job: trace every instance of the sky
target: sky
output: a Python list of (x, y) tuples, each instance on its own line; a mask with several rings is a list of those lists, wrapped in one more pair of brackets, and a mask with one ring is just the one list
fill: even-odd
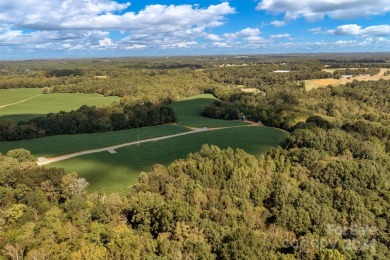
[(390, 0), (221, 0), (163, 0), (159, 1), (139, 0), (129, 1), (111, 0), (0, 0), (0, 60), (82, 57), (107, 57), (236, 54), (303, 53), (334, 52), (390, 52)]

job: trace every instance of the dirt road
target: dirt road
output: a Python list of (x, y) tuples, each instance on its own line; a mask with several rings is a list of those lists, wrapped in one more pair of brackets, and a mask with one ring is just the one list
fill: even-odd
[(43, 94), (40, 94), (33, 96), (19, 101), (12, 103), (0, 106), (0, 109), (6, 107), (14, 105), (25, 102), (26, 101), (42, 95)]
[(60, 161), (65, 160), (79, 156), (84, 155), (102, 152), (116, 153), (116, 149), (128, 146), (136, 145), (148, 142), (152, 142), (162, 140), (173, 138), (186, 135), (195, 134), (201, 132), (219, 130), (230, 128), (243, 127), (250, 127), (255, 125), (243, 125), (241, 126), (224, 127), (218, 128), (198, 128), (193, 130), (193, 131), (176, 134), (153, 138), (137, 141), (130, 142), (106, 147), (86, 150), (81, 151), (62, 155), (51, 158), (39, 157), (37, 164), (41, 166)]
[(187, 132), (171, 135), (136, 141), (121, 144), (117, 145), (100, 148), (81, 151), (63, 155), (57, 156), (58, 157), (48, 158), (42, 157), (38, 158), (38, 165), (43, 165), (64, 160), (83, 155), (96, 153), (103, 152), (107, 152), (114, 153), (116, 149), (122, 148), (123, 147), (141, 144), (143, 143), (156, 141), (173, 138), (175, 137), (182, 136), (202, 132), (210, 130), (206, 128), (204, 129), (198, 129), (193, 131)]

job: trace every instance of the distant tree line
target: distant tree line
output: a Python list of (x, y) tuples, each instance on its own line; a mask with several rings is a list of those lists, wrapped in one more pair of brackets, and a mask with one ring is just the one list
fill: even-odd
[[(141, 103), (149, 101), (154, 103), (158, 103), (168, 98), (175, 100), (192, 95), (199, 94), (210, 88), (231, 88), (239, 86), (244, 86), (250, 88), (256, 88), (263, 91), (270, 86), (287, 85), (299, 83), (305, 80), (338, 77), (342, 75), (369, 74), (375, 74), (379, 67), (385, 68), (390, 66), (383, 58), (377, 63), (357, 63), (352, 59), (340, 59), (341, 63), (329, 64), (326, 60), (320, 61), (309, 58), (304, 59), (286, 56), (265, 57), (226, 57), (220, 58), (204, 57), (197, 59), (186, 57), (179, 57), (166, 60), (162, 59), (140, 60), (136, 59), (98, 60), (53, 61), (29, 62), (23, 64), (5, 63), (0, 65), (0, 88), (37, 88), (50, 87), (50, 92), (56, 93), (97, 93), (107, 96), (129, 97), (134, 101)], [(338, 71), (335, 74), (323, 70), (325, 64), (331, 67), (340, 68), (362, 68), (358, 70)], [(288, 70), (290, 73), (274, 73), (275, 70)]]
[[(248, 66), (242, 66), (220, 67), (210, 68), (204, 71), (209, 75), (210, 78), (219, 83), (231, 85), (243, 85), (252, 88), (260, 88), (265, 85), (283, 84), (300, 81), (311, 79), (332, 78), (333, 74), (332, 73), (323, 71), (323, 67), (320, 63), (308, 62), (306, 63), (295, 63), (282, 65), (276, 64), (259, 64)], [(272, 72), (280, 69), (290, 71), (287, 73), (278, 73)]]
[(378, 68), (354, 68), (352, 69), (349, 68), (345, 69), (339, 69), (334, 71), (333, 73), (333, 77), (337, 79), (344, 75), (350, 75), (355, 76), (367, 74), (371, 76), (372, 76), (376, 75), (380, 73), (380, 69)]
[(344, 59), (320, 59), (320, 62), (324, 64), (329, 68), (382, 68), (390, 68), (390, 64), (389, 64), (388, 60), (390, 57), (387, 57), (387, 59), (382, 58), (376, 59), (350, 59), (352, 60)]
[(0, 121), (0, 141), (11, 141), (36, 138), (53, 135), (90, 133), (121, 130), (126, 129), (158, 125), (176, 122), (176, 115), (171, 107), (164, 105), (155, 105), (151, 103), (133, 105), (125, 104), (110, 108), (97, 108), (94, 106), (90, 107), (85, 105), (76, 110), (68, 112), (53, 113), (24, 122), (17, 123), (11, 120)]
[(52, 70), (47, 70), (45, 74), (47, 78), (48, 77), (58, 77), (75, 76), (83, 76), (85, 73), (85, 71), (81, 69), (50, 69)]

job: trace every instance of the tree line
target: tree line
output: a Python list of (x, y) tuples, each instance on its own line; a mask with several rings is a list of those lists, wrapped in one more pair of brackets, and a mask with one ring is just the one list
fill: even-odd
[(368, 74), (368, 75), (372, 76), (376, 75), (380, 73), (380, 68), (348, 68), (344, 69), (338, 69), (333, 72), (333, 77), (337, 79), (341, 78), (341, 76), (346, 75), (350, 75), (355, 76)]
[(158, 125), (176, 122), (177, 118), (172, 108), (166, 105), (161, 104), (155, 105), (149, 102), (144, 104), (137, 104), (123, 103), (115, 105), (111, 107), (106, 107), (98, 108), (94, 106), (83, 106), (78, 109), (67, 112), (52, 113), (45, 116), (35, 118), (26, 122), (16, 122), (12, 120), (8, 120), (0, 121), (0, 141), (12, 141), (35, 138), (54, 135), (91, 133), (120, 130), (134, 128)]

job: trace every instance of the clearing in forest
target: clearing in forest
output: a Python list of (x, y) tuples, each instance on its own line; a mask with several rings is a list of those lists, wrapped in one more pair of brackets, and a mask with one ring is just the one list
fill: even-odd
[[(63, 167), (67, 172), (74, 171), (91, 183), (89, 191), (126, 192), (130, 186), (138, 182), (138, 176), (141, 171), (148, 171), (155, 163), (167, 165), (177, 159), (185, 158), (188, 154), (199, 150), (203, 144), (213, 144), (223, 148), (239, 148), (256, 156), (265, 153), (272, 147), (279, 146), (288, 135), (285, 131), (274, 128), (252, 125), (246, 122), (221, 120), (202, 117), (201, 113), (204, 106), (210, 104), (216, 100), (212, 95), (204, 94), (176, 102), (171, 105), (178, 116), (178, 123), (174, 125), (167, 125), (132, 129), (120, 131), (89, 134), (52, 136), (36, 139), (1, 143), (0, 152), (4, 153), (11, 149), (23, 147), (29, 150), (37, 157), (51, 157), (105, 147), (100, 153), (79, 154), (75, 157), (49, 164), (44, 167)], [(120, 148), (113, 148), (112, 146), (126, 143), (132, 143)], [(147, 142), (136, 143), (138, 139), (143, 140), (152, 139)], [(164, 137), (159, 140), (155, 137)]]
[[(310, 90), (322, 87), (325, 87), (329, 85), (337, 86), (340, 85), (345, 84), (354, 80), (362, 81), (377, 80), (383, 79), (386, 80), (390, 80), (390, 75), (384, 76), (385, 72), (390, 71), (390, 69), (382, 68), (381, 68), (379, 73), (375, 75), (371, 76), (367, 75), (363, 75), (355, 76), (350, 78), (332, 79), (334, 78), (322, 79), (305, 80), (305, 86), (306, 90)], [(325, 69), (324, 71), (333, 73), (336, 69)]]

